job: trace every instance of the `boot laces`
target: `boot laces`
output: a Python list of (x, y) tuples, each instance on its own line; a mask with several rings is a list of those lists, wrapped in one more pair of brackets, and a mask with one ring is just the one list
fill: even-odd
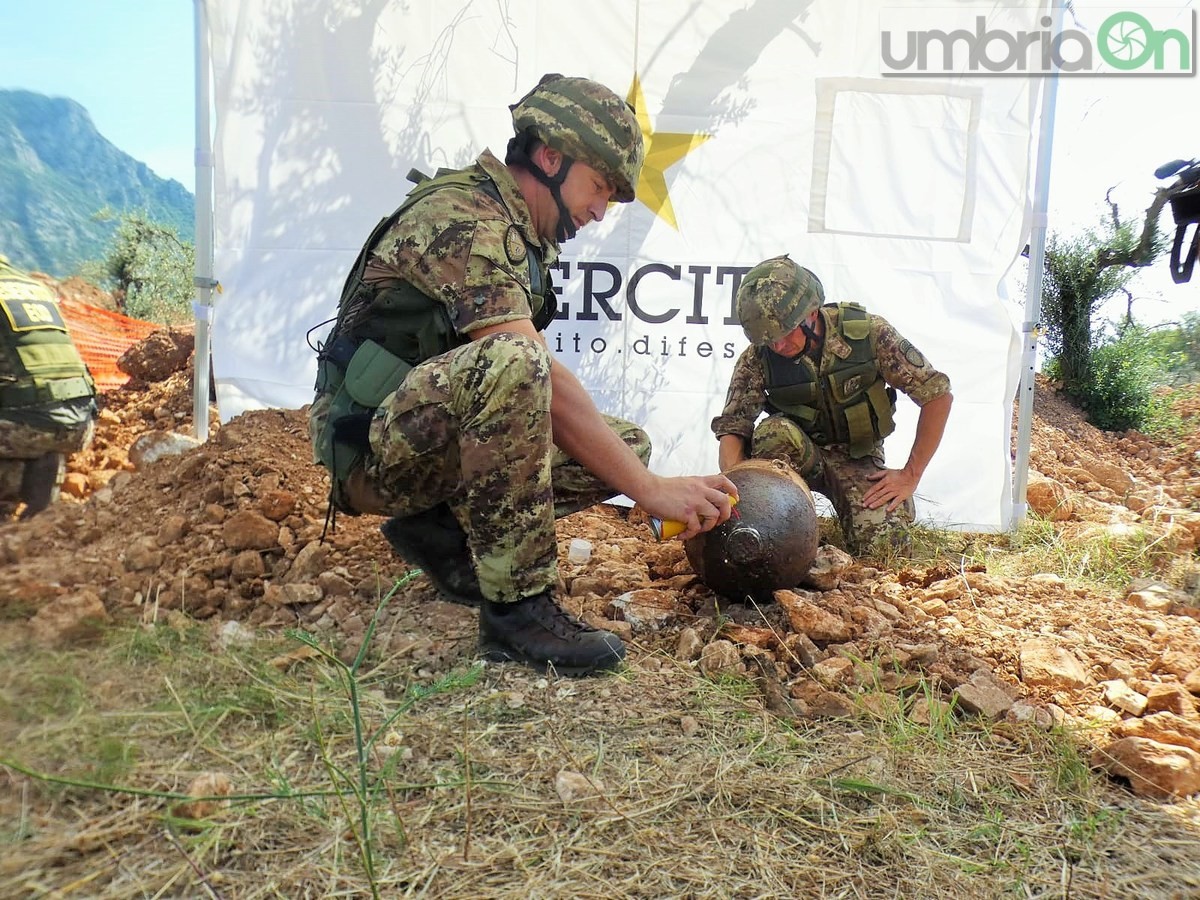
[(543, 592), (535, 598), (536, 606), (532, 604), (529, 610), (530, 617), (543, 625), (554, 636), (567, 640), (579, 640), (585, 635), (600, 630), (584, 622), (566, 610)]

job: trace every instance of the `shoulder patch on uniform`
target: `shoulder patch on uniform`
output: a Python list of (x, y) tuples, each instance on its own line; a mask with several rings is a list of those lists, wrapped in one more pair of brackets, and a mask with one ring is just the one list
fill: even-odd
[(516, 225), (509, 225), (504, 238), (504, 249), (510, 263), (517, 264), (525, 261), (527, 257), (526, 245), (520, 231)]
[(912, 343), (906, 339), (901, 341), (900, 349), (909, 363), (915, 366), (921, 367), (927, 364), (925, 357)]

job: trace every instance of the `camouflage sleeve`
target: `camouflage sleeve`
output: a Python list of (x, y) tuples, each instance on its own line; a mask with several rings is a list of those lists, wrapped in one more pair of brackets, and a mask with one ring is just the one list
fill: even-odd
[(765, 375), (757, 348), (752, 346), (746, 348), (736, 362), (727, 393), (726, 402), (721, 414), (712, 420), (711, 429), (717, 437), (726, 434), (736, 434), (750, 441), (753, 435), (754, 425), (765, 407)]
[(901, 335), (884, 318), (872, 315), (873, 341), (880, 373), (888, 384), (907, 395), (918, 407), (950, 392), (950, 382), (947, 376), (933, 367), (919, 349)]
[(440, 295), (449, 305), (456, 330), (464, 334), (483, 327), (531, 318), (529, 276), (524, 244), (517, 235), (518, 260), (514, 262), (506, 250), (506, 239), (511, 227), (506, 221), (491, 219), (456, 225), (442, 233), (423, 256), (417, 269), (427, 284), (438, 286)]

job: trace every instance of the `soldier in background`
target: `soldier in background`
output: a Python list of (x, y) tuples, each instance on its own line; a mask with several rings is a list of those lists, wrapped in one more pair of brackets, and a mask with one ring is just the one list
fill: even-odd
[[(913, 493), (940, 443), (952, 403), (949, 378), (932, 367), (923, 354), (882, 318), (853, 303), (824, 304), (824, 289), (816, 275), (783, 255), (766, 260), (752, 269), (741, 283), (736, 300), (737, 314), (750, 344), (736, 362), (723, 411), (711, 424), (719, 443), (719, 460), (722, 471), (748, 457), (785, 460), (834, 506), (848, 547), (854, 554), (867, 551), (883, 531), (897, 546), (908, 547), (906, 523), (914, 521)], [(903, 391), (921, 409), (913, 445), (904, 468), (890, 469), (884, 466), (883, 440), (894, 431), (895, 390)]]
[(594, 80), (550, 75), (511, 108), (514, 132), (503, 163), (486, 149), (471, 166), (422, 181), (368, 239), (344, 286), (335, 325), (318, 352), (318, 380), (309, 418), (315, 459), (331, 471), (333, 510), (390, 516), (382, 531), (399, 555), (422, 568), (445, 599), (480, 607), (480, 647), (488, 660), (512, 660), (575, 675), (615, 668), (625, 654), (618, 636), (588, 626), (561, 609), (552, 595), (558, 579), (554, 519), (624, 492), (653, 516), (685, 521), (687, 538), (728, 519), (734, 484), (721, 475), (666, 478), (649, 472), (649, 437), (632, 423), (602, 415), (573, 373), (551, 357), (541, 333), (557, 310), (548, 268), (578, 229), (603, 217), (610, 202), (632, 202), (644, 155), (640, 128), (628, 103)]
[(24, 502), (21, 519), (29, 518), (56, 501), (65, 471), (66, 457), (87, 447), (92, 440), (97, 409), (93, 379), (69, 335), (54, 293), (43, 284), (19, 272), (0, 255), (0, 503)]

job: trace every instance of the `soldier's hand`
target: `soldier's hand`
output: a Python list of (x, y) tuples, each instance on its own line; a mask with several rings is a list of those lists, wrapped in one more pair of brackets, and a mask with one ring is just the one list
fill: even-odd
[(634, 498), (649, 514), (667, 520), (681, 521), (687, 527), (679, 539), (684, 540), (711, 529), (730, 518), (732, 506), (731, 497), (737, 497), (737, 487), (723, 474), (700, 476), (657, 477), (656, 482), (646, 496)]
[(866, 507), (873, 510), (886, 505), (888, 514), (893, 512), (915, 493), (919, 479), (906, 469), (883, 469), (866, 477), (874, 483), (864, 494), (863, 501)]

